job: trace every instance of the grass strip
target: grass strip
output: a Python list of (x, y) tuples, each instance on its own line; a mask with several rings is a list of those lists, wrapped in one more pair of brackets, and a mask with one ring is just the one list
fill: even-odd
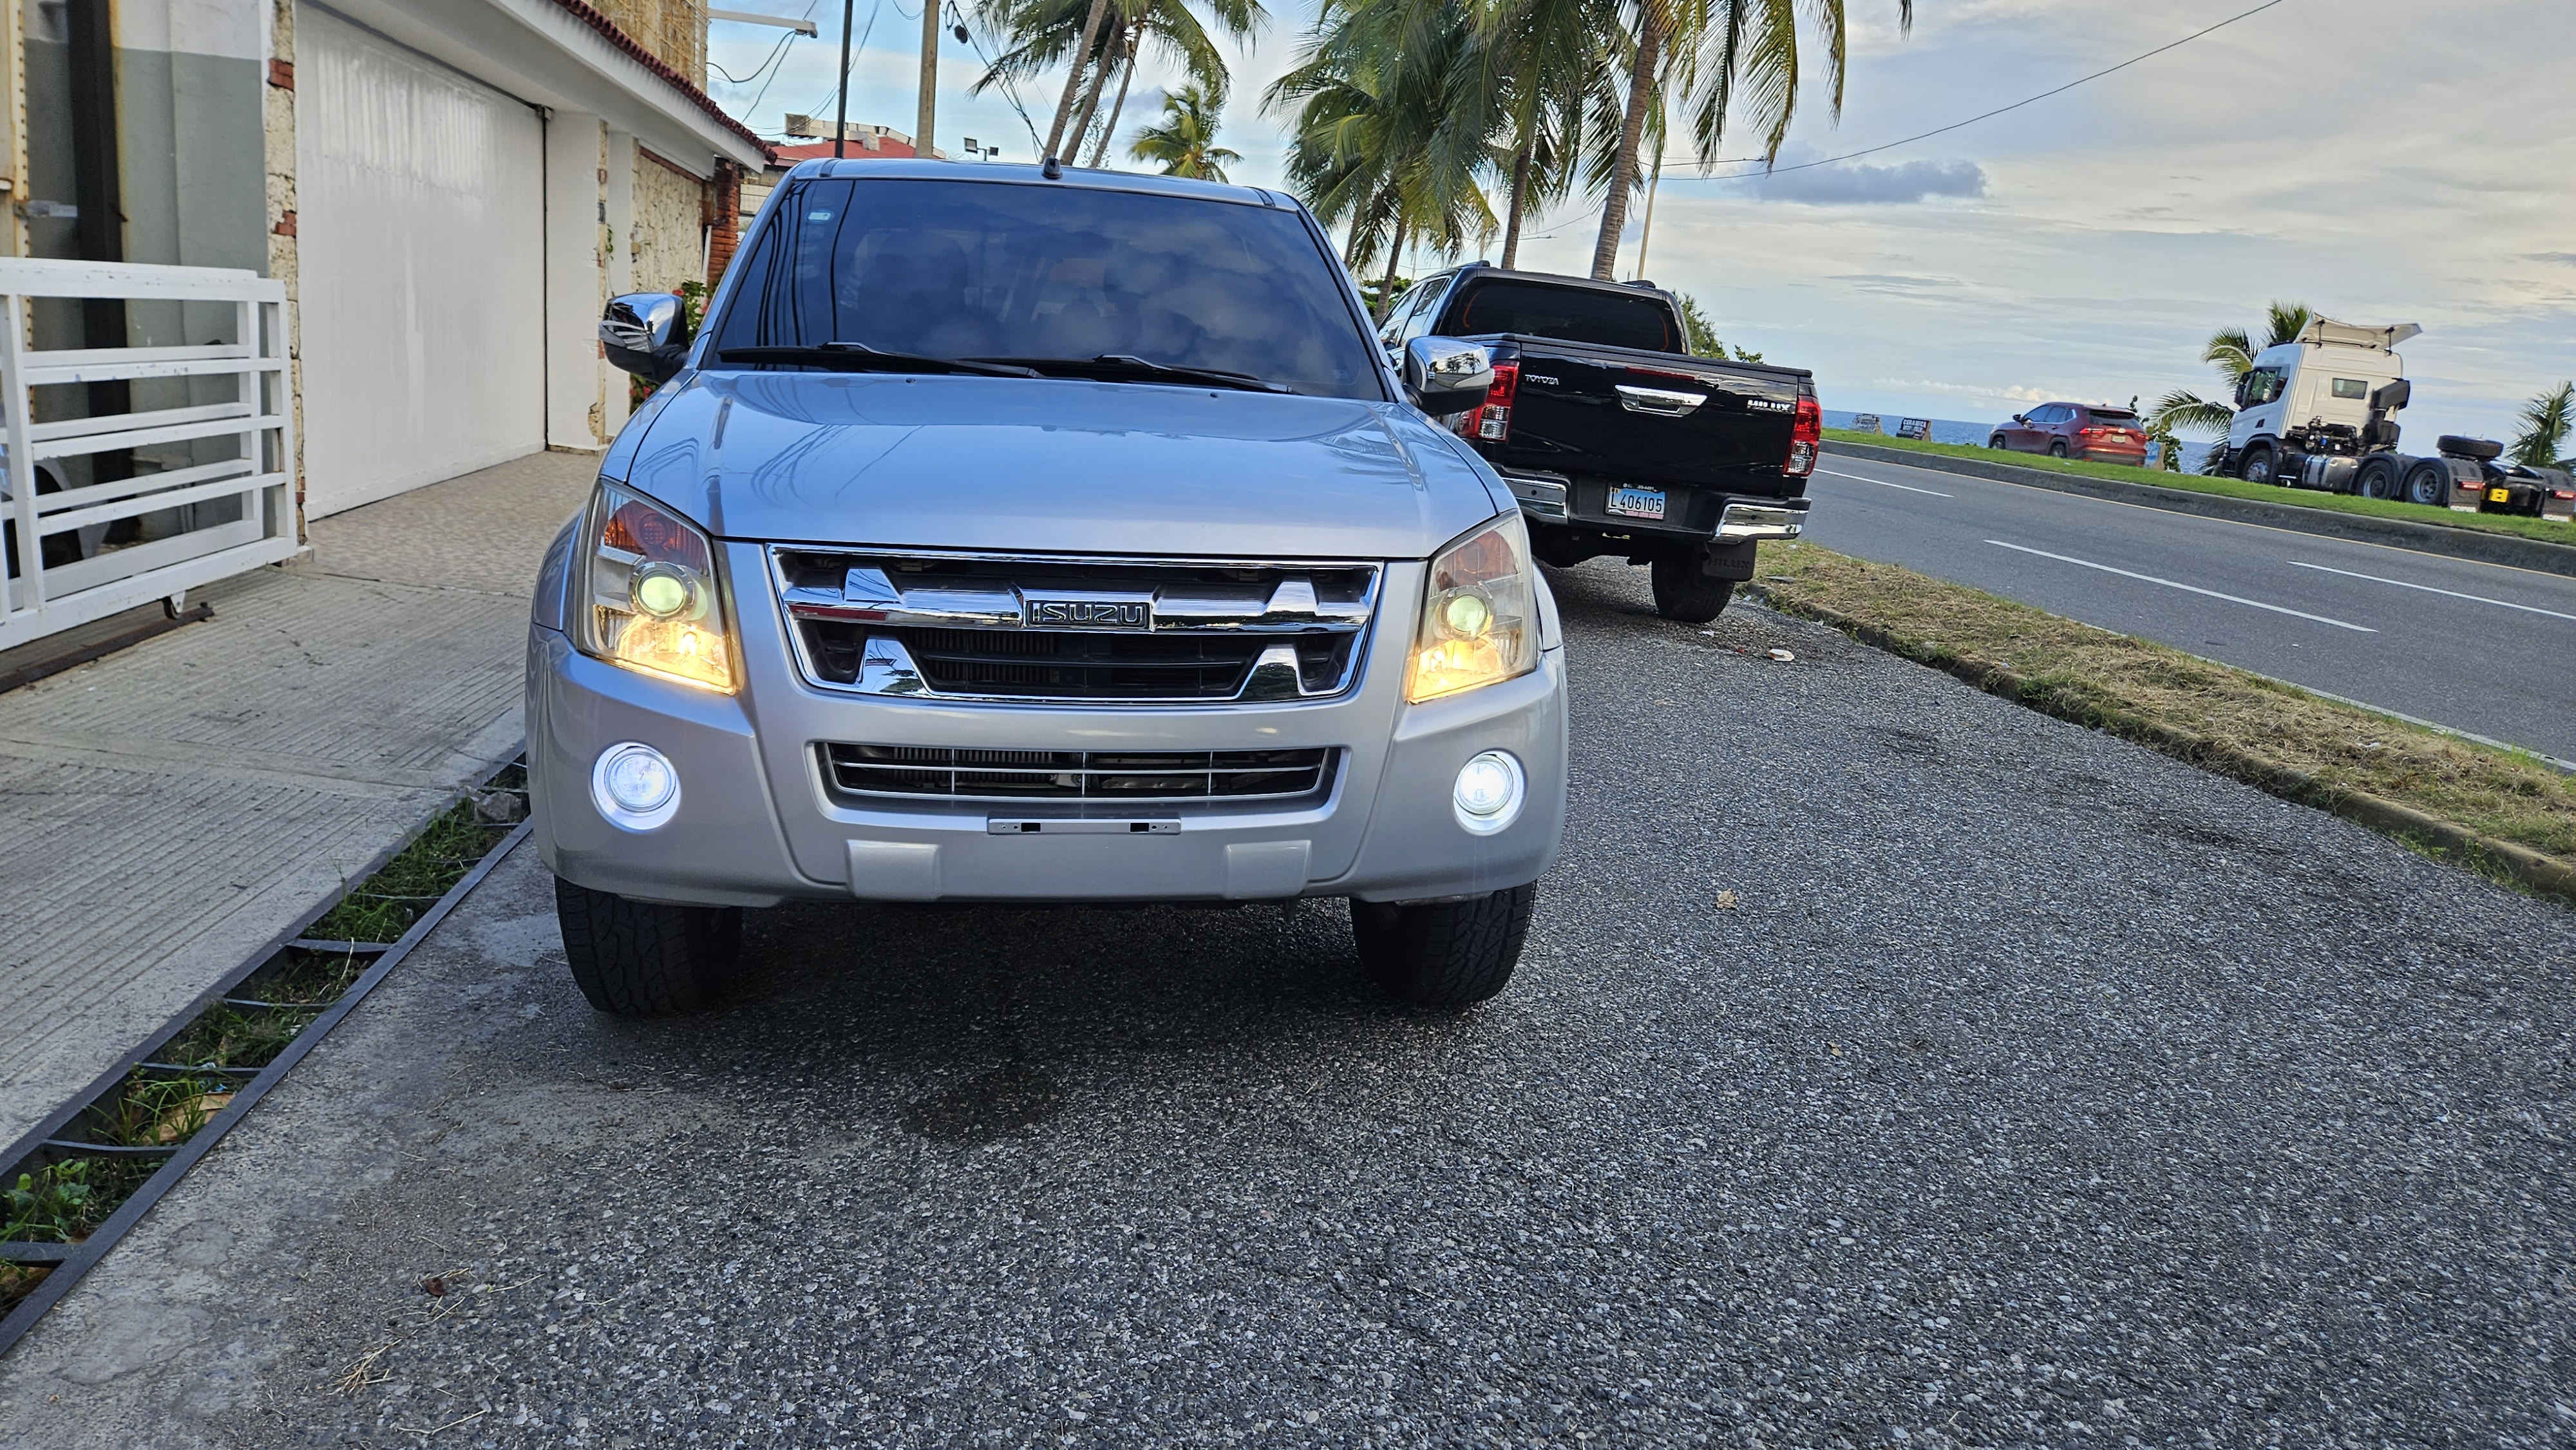
[(2182, 472), (2166, 472), (2119, 464), (2058, 459), (2044, 455), (1999, 451), (1979, 446), (1933, 443), (1829, 427), (1823, 434), (1828, 440), (2014, 466), (2367, 517), (2394, 519), (2576, 545), (2576, 526), (2564, 521), (2508, 515), (2456, 512), (2443, 507), (2320, 492)]
[(389, 943), (395, 941), (511, 830), (518, 815), (499, 821), (488, 819), (478, 802), (525, 791), (524, 768), (512, 765), (484, 787), (432, 820), (407, 846), (370, 877), (350, 888), (332, 910), (306, 929), (308, 939)]
[[(344, 892), (341, 901), (303, 933), (310, 940), (393, 943), (509, 835), (525, 812), (525, 771), (514, 764), (443, 812), (379, 870)], [(271, 1062), (375, 963), (375, 955), (286, 947), (228, 994), (272, 1006), (212, 1005), (154, 1053), (161, 1062), (192, 1068), (257, 1069)], [(85, 1239), (161, 1167), (160, 1156), (107, 1155), (41, 1163), (0, 1184), (0, 1242), (75, 1243)], [(86, 1142), (126, 1148), (185, 1144), (228, 1104), (241, 1083), (231, 1076), (138, 1069), (75, 1120)], [(0, 1315), (37, 1288), (51, 1268), (0, 1261)]]
[(1804, 544), (1764, 544), (1753, 592), (1777, 607), (1849, 630), (1864, 641), (1940, 669), (2045, 713), (2128, 739), (2275, 794), (2335, 812), (2524, 888), (2576, 901), (2576, 779), (2527, 753), (2492, 748), (2314, 695), (2267, 678), (1890, 565), (1867, 562)]

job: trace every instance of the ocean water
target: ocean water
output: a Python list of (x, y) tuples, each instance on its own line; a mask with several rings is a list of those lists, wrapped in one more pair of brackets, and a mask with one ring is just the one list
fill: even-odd
[[(1996, 422), (1931, 419), (1930, 442), (1982, 447), (1992, 435)], [(2196, 472), (2212, 448), (2213, 444), (2191, 440), (2182, 440), (2182, 467), (2185, 472)], [(1846, 411), (1824, 410), (1824, 423), (1828, 428), (1853, 429), (1858, 414)], [(1881, 414), (1879, 431), (1891, 437), (1897, 433), (1900, 414)], [(2157, 453), (2156, 445), (2150, 444), (2150, 464), (2154, 463)]]

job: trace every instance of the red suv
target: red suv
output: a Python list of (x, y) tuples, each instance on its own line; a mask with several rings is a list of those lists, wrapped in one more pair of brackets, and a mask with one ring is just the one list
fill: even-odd
[(2137, 415), (2129, 409), (2052, 401), (1995, 428), (1987, 446), (2000, 450), (2045, 453), (2056, 457), (2144, 466), (2148, 439)]

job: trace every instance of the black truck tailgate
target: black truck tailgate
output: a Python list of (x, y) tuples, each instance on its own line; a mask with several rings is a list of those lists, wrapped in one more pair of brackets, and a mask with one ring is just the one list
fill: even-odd
[(1502, 463), (1615, 482), (1634, 481), (1654, 487), (1691, 486), (1776, 495), (1796, 491), (1805, 480), (1784, 478), (1780, 472), (1789, 452), (1803, 374), (1793, 370), (1514, 334), (1471, 339), (1495, 345), (1519, 367)]

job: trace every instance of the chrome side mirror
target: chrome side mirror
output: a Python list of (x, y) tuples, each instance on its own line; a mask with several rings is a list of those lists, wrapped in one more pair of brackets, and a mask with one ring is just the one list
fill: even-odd
[(1443, 337), (1429, 336), (1414, 338), (1404, 348), (1401, 377), (1410, 399), (1433, 417), (1464, 412), (1482, 405), (1494, 381), (1490, 354), (1481, 346)]
[(609, 362), (619, 369), (648, 378), (658, 385), (680, 371), (688, 340), (681, 332), (681, 305), (678, 296), (666, 293), (638, 293), (614, 297), (607, 305), (597, 331)]

